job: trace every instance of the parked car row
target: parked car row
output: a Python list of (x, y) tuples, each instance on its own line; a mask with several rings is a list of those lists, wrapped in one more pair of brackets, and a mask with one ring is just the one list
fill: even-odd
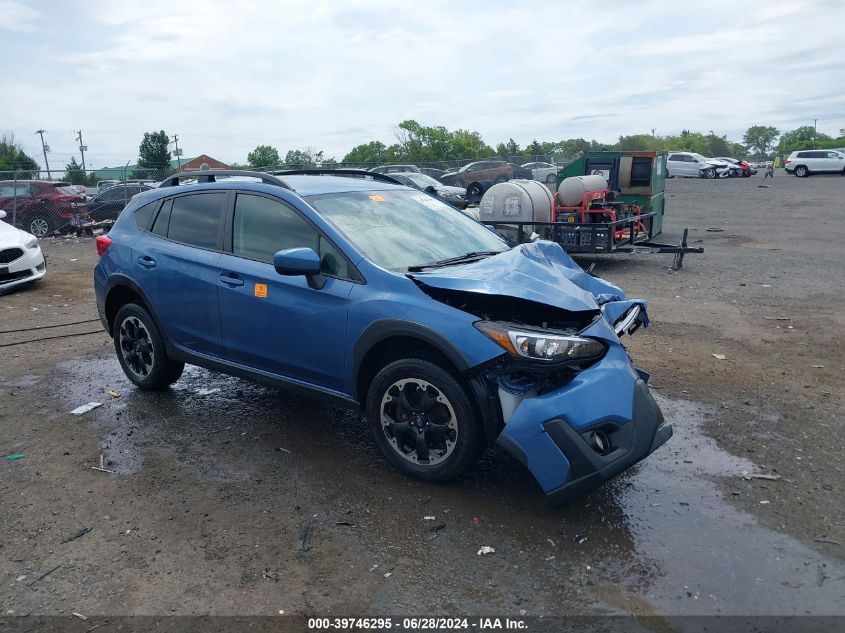
[(432, 177), (444, 184), (452, 186), (458, 186), (466, 188), (470, 183), (488, 181), (494, 183), (498, 183), (517, 178), (542, 181), (551, 184), (555, 183), (560, 166), (545, 162), (530, 162), (521, 165), (500, 160), (484, 160), (472, 162), (458, 169), (449, 172), (439, 169), (426, 167), (420, 168), (415, 165), (405, 164), (385, 165), (369, 169), (373, 172), (391, 175), (399, 173), (419, 173)]
[(738, 177), (749, 177), (757, 173), (757, 168), (746, 161), (727, 157), (708, 158), (698, 153), (692, 152), (669, 152), (667, 159), (667, 177), (672, 178), (676, 177), (709, 178), (707, 179)]
[(153, 188), (149, 185), (138, 182), (118, 183), (89, 198), (81, 186), (64, 183), (38, 180), (26, 180), (10, 181), (0, 181), (0, 210), (5, 212), (5, 223), (11, 223), (37, 237), (43, 237), (59, 230), (72, 230), (91, 221), (115, 220), (134, 195)]

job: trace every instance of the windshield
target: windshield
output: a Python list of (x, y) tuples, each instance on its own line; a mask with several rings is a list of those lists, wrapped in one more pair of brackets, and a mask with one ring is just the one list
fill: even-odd
[(443, 186), (442, 184), (433, 178), (429, 176), (422, 174), (407, 174), (406, 178), (411, 181), (416, 185), (422, 188), (425, 188), (430, 186), (437, 187)]
[(75, 189), (74, 189), (72, 185), (53, 184), (54, 189), (59, 193), (66, 195), (72, 195), (76, 196), (80, 193)]
[(420, 192), (398, 189), (372, 192), (348, 192), (308, 197), (308, 201), (323, 217), (340, 231), (372, 262), (388, 270), (403, 271), (409, 268), (460, 256), (467, 253), (492, 251), (501, 252), (508, 250), (507, 243), (491, 231), (454, 208)]
[(690, 155), (700, 162), (705, 161), (709, 160), (708, 159), (702, 155), (697, 153), (691, 153)]

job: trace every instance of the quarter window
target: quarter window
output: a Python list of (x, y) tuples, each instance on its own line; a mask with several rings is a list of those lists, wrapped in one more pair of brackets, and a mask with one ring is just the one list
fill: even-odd
[(150, 221), (158, 204), (158, 201), (154, 201), (139, 208), (135, 213), (136, 222), (139, 229), (146, 231), (148, 229)]

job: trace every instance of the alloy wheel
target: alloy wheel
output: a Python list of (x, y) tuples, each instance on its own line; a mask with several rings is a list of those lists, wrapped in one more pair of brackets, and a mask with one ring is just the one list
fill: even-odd
[(49, 225), (46, 219), (40, 218), (35, 218), (30, 222), (29, 227), (29, 232), (39, 238), (46, 236), (49, 232)]
[(121, 323), (118, 334), (121, 353), (128, 369), (136, 376), (141, 379), (148, 377), (152, 371), (155, 359), (155, 353), (149, 332), (143, 322), (134, 316), (128, 316)]
[(394, 382), (384, 393), (380, 407), (382, 429), (389, 443), (397, 454), (412, 464), (426, 466), (433, 466), (446, 460), (455, 449), (458, 436), (457, 420), (453, 406), (446, 396), (432, 384), (422, 379), (406, 378)]

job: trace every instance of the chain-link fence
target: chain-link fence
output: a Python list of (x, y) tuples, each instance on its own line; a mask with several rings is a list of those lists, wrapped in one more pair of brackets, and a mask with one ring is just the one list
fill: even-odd
[(51, 170), (49, 179), (45, 172), (11, 171), (0, 171), (0, 211), (5, 213), (4, 221), (39, 237), (62, 233), (77, 232), (99, 226), (106, 226), (115, 220), (134, 195), (155, 186), (160, 175), (156, 170), (134, 170), (130, 173), (125, 170), (117, 170), (106, 177), (96, 171), (87, 172), (80, 170), (69, 171)]

